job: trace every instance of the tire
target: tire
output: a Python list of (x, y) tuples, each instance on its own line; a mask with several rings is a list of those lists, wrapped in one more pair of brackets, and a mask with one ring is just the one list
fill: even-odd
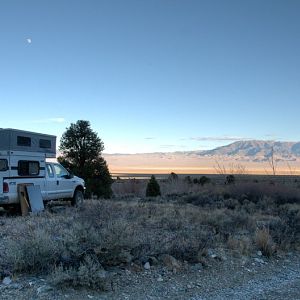
[(71, 205), (77, 207), (81, 206), (83, 203), (84, 197), (83, 193), (80, 189), (76, 189), (74, 193), (74, 195), (72, 199), (71, 200)]
[(20, 204), (10, 204), (12, 205), (8, 205), (3, 207), (7, 212), (10, 215), (22, 215), (21, 206)]

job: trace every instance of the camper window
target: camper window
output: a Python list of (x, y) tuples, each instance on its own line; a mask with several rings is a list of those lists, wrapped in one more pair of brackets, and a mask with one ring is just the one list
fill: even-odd
[(51, 149), (51, 140), (41, 139), (39, 141), (39, 147), (42, 148), (47, 149)]
[(38, 161), (25, 161), (23, 160), (18, 162), (18, 175), (21, 176), (34, 176), (39, 175), (40, 166)]
[(18, 146), (22, 146), (31, 147), (31, 139), (30, 137), (18, 136), (17, 137), (17, 144)]
[(7, 159), (0, 159), (0, 171), (7, 171), (8, 169), (8, 163)]

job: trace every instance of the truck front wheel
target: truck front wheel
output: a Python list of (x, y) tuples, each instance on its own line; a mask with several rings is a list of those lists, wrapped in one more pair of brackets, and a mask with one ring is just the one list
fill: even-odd
[(84, 197), (83, 193), (80, 189), (76, 189), (74, 193), (74, 195), (71, 201), (71, 205), (77, 207), (83, 204)]

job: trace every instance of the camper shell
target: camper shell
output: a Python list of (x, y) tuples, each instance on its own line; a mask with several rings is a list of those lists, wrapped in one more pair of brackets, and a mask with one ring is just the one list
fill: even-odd
[(12, 129), (0, 129), (0, 152), (9, 152), (9, 155), (13, 155), (15, 151), (22, 152), (34, 152), (37, 154), (41, 154), (45, 157), (50, 158), (56, 158), (56, 136), (43, 134), (20, 130)]

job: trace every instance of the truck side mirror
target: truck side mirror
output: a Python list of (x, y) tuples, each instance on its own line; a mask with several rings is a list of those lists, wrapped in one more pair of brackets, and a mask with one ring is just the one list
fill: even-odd
[(70, 172), (70, 173), (62, 176), (63, 178), (68, 179), (72, 179), (74, 176), (74, 174)]
[(75, 176), (74, 175), (72, 171), (69, 171), (71, 170), (67, 168), (68, 174), (68, 176), (67, 174), (65, 178), (67, 179), (71, 179)]

